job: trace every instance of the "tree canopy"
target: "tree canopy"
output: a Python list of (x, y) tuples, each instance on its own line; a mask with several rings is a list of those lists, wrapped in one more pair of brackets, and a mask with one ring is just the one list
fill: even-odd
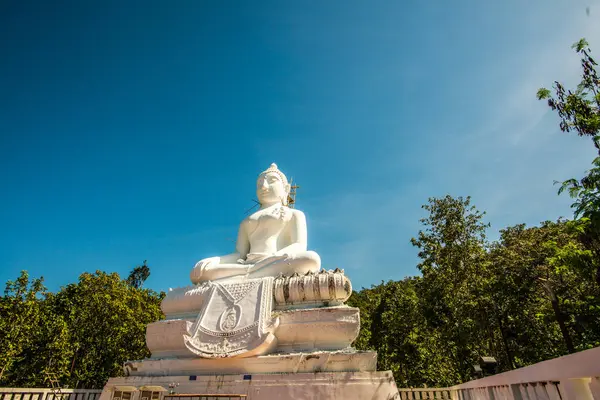
[(24, 270), (16, 280), (7, 282), (4, 294), (0, 299), (0, 386), (43, 387), (47, 385), (46, 373), (56, 374), (61, 384), (71, 387), (101, 388), (109, 377), (122, 375), (122, 366), (125, 361), (145, 358), (150, 355), (145, 343), (145, 333), (146, 325), (161, 318), (160, 302), (165, 295), (133, 285), (130, 281), (121, 279), (118, 274), (99, 271), (81, 274), (77, 283), (69, 284), (56, 293), (49, 293), (44, 286), (42, 278), (31, 279)]
[(401, 281), (390, 281), (353, 293), (349, 303), (361, 309), (361, 332), (354, 346), (378, 351), (379, 368), (392, 370), (399, 386), (447, 386), (472, 379), (475, 365), (481, 356), (493, 356), (498, 362), (501, 372), (600, 345), (600, 286), (595, 283), (594, 274), (599, 262), (583, 240), (585, 222), (567, 220), (547, 221), (531, 228), (521, 224), (503, 229), (499, 240), (489, 243), (484, 240), (483, 215), (470, 205), (470, 199), (446, 197), (441, 199), (431, 199), (427, 207), (431, 215), (423, 220), (424, 228), (413, 242), (420, 250), (422, 277), (408, 277)]
[[(581, 57), (582, 77), (580, 82), (575, 89), (567, 89), (557, 80), (554, 84), (554, 97), (549, 89), (543, 88), (539, 89), (537, 95), (538, 99), (547, 101), (549, 107), (558, 114), (560, 121), (560, 127), (563, 132), (575, 131), (579, 136), (590, 138), (599, 155), (591, 161), (592, 166), (582, 178), (571, 178), (561, 183), (559, 193), (567, 192), (574, 200), (572, 204), (575, 218), (580, 218), (588, 222), (584, 227), (584, 240), (596, 257), (600, 258), (600, 78), (596, 69), (598, 64), (592, 57), (588, 43), (584, 38), (575, 43), (572, 47)], [(596, 271), (596, 281), (600, 286), (600, 266)]]

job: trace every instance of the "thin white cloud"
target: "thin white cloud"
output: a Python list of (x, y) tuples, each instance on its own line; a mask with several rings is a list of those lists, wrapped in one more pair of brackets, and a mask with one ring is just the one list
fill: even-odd
[[(456, 195), (471, 195), (478, 208), (487, 212), (486, 220), (492, 222), (491, 238), (496, 238), (498, 229), (521, 222), (531, 224), (569, 214), (570, 198), (558, 197), (552, 181), (582, 174), (594, 154), (590, 145), (583, 139), (558, 133), (558, 119), (546, 106), (534, 97), (540, 86), (550, 86), (556, 78), (574, 86), (580, 73), (578, 57), (568, 46), (581, 37), (587, 37), (593, 47), (600, 34), (600, 25), (573, 12), (570, 28), (556, 29), (556, 35), (542, 42), (528, 42), (511, 57), (503, 54), (480, 68), (492, 78), (503, 70), (521, 64), (524, 68), (515, 71), (509, 82), (499, 80), (490, 87), (492, 95), (482, 94), (479, 110), (462, 110), (466, 118), (477, 112), (484, 122), (456, 135), (436, 136), (436, 146), (418, 150), (419, 154), (415, 158), (415, 170), (420, 170), (424, 180), (412, 185), (398, 185), (393, 191), (388, 188), (377, 193), (354, 192), (340, 194), (316, 202), (334, 206), (315, 208), (321, 210), (313, 217), (319, 221), (313, 229), (330, 228), (339, 240), (330, 240), (323, 259), (334, 265), (343, 267), (357, 275), (359, 285), (375, 284), (381, 279), (398, 278), (415, 272), (415, 249), (410, 249), (409, 239), (417, 233), (422, 212), (419, 207), (429, 196)], [(388, 151), (389, 157), (380, 159), (377, 168), (383, 169), (398, 163), (398, 152)], [(438, 127), (452, 132), (454, 127)]]

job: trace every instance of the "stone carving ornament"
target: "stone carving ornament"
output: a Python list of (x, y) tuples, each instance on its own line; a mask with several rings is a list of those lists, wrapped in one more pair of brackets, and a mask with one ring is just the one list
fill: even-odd
[(275, 343), (273, 333), (278, 324), (277, 318), (272, 319), (273, 295), (273, 277), (267, 277), (239, 282), (227, 283), (211, 282), (207, 283), (211, 288), (207, 296), (207, 300), (196, 321), (189, 330), (189, 335), (184, 335), (184, 341), (188, 349), (195, 354), (202, 357), (211, 358), (233, 357), (244, 353), (246, 356), (254, 354), (258, 351), (262, 351)]

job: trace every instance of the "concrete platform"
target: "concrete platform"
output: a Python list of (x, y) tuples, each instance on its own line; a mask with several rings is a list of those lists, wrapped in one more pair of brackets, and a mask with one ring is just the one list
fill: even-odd
[(112, 400), (113, 391), (131, 391), (131, 400), (141, 400), (141, 390), (161, 391), (160, 399), (176, 399), (181, 397), (169, 397), (169, 385), (174, 386), (173, 390), (178, 396), (190, 394), (183, 399), (189, 400), (206, 399), (203, 395), (228, 395), (236, 399), (259, 400), (269, 399), (294, 400), (312, 399), (327, 400), (339, 399), (350, 400), (379, 399), (384, 400), (400, 399), (391, 371), (384, 372), (359, 372), (275, 374), (220, 375), (206, 376), (176, 376), (111, 378), (107, 383), (99, 400)]
[[(360, 313), (358, 308), (343, 306), (287, 310), (276, 312), (278, 322), (274, 334), (276, 340), (266, 344), (260, 354), (273, 353), (287, 353), (310, 352), (317, 350), (337, 351), (348, 348), (358, 335), (360, 327)], [(147, 327), (146, 341), (153, 358), (182, 358), (194, 356), (185, 344), (184, 337), (189, 334), (196, 318), (170, 319), (150, 323)], [(254, 355), (255, 351), (247, 355)]]
[(148, 359), (141, 361), (128, 362), (124, 366), (125, 372), (130, 376), (141, 376), (150, 377), (154, 376), (177, 375), (182, 376), (246, 374), (292, 373), (337, 372), (374, 372), (376, 368), (377, 353), (368, 351), (336, 352), (325, 352), (319, 352), (288, 354), (274, 354), (256, 357), (240, 358), (206, 359), (200, 358), (178, 359)]

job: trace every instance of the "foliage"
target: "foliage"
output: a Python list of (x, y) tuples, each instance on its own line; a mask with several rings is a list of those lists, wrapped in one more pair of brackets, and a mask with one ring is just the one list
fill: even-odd
[(45, 372), (56, 374), (62, 384), (71, 387), (101, 388), (109, 377), (122, 375), (122, 366), (125, 361), (150, 356), (145, 344), (145, 328), (147, 324), (161, 318), (160, 302), (165, 294), (132, 286), (128, 280), (122, 280), (116, 273), (108, 274), (100, 271), (82, 274), (77, 283), (66, 285), (56, 294), (46, 292), (41, 279), (30, 281), (25, 270), (15, 282), (8, 282), (5, 294), (0, 300), (2, 315), (0, 322), (0, 358), (3, 373), (0, 379), (0, 386), (46, 386)]
[(147, 261), (145, 259), (142, 266), (136, 266), (130, 273), (127, 279), (127, 283), (135, 288), (141, 288), (150, 275), (150, 270), (147, 265)]
[(544, 222), (538, 227), (527, 228), (522, 224), (502, 230), (500, 242), (494, 244), (489, 256), (492, 268), (497, 271), (498, 281), (495, 289), (497, 298), (502, 289), (507, 293), (503, 296), (501, 312), (508, 341), (517, 366), (537, 361), (540, 356), (546, 359), (585, 348), (598, 340), (591, 337), (577, 343), (584, 333), (583, 322), (600, 317), (600, 313), (590, 317), (589, 313), (600, 298), (593, 279), (596, 260), (580, 240), (581, 221), (560, 221), (554, 222)]
[[(472, 378), (472, 366), (480, 356), (494, 356), (501, 372), (562, 355), (600, 345), (600, 156), (582, 179), (570, 179), (562, 183), (559, 193), (566, 191), (575, 199), (573, 204), (576, 220), (545, 221), (535, 228), (519, 224), (500, 230), (500, 240), (493, 243), (486, 242), (484, 215), (470, 204), (470, 198), (432, 198), (424, 207), (429, 216), (421, 220), (423, 228), (412, 242), (419, 250), (421, 278), (408, 278), (399, 282), (387, 282), (352, 294), (351, 303), (361, 307), (362, 328), (355, 344), (358, 348), (378, 350), (380, 367), (392, 370), (398, 383), (410, 386), (454, 384)], [(549, 107), (559, 114), (561, 130), (590, 138), (600, 155), (600, 82), (588, 43), (583, 39), (572, 47), (581, 55), (583, 77), (575, 90), (567, 90), (559, 81), (554, 84), (555, 98), (547, 88), (538, 90), (538, 99), (547, 99)]]
[(532, 228), (521, 224), (502, 229), (499, 241), (488, 243), (485, 238), (486, 225), (483, 221), (484, 214), (470, 204), (470, 199), (446, 197), (431, 200), (424, 207), (430, 214), (422, 220), (424, 228), (412, 242), (419, 250), (421, 277), (406, 278), (400, 282), (389, 281), (354, 293), (348, 303), (361, 309), (361, 330), (355, 346), (360, 349), (369, 349), (378, 351), (378, 368), (392, 370), (399, 386), (447, 386), (473, 378), (473, 366), (480, 356), (493, 356), (498, 362), (500, 371), (513, 369), (558, 356), (600, 345), (600, 290), (594, 283), (594, 272), (598, 266), (598, 260), (585, 244), (582, 236), (587, 224), (585, 220), (546, 222)]
[(578, 217), (582, 216), (588, 218), (598, 218), (598, 213), (600, 209), (600, 157), (596, 157), (592, 162), (593, 167), (588, 171), (586, 176), (580, 180), (574, 179), (569, 179), (563, 182), (559, 190), (559, 195), (566, 190), (572, 198), (576, 199), (572, 205), (575, 211), (575, 216)]
[[(538, 99), (546, 99), (550, 108), (559, 114), (561, 130), (565, 132), (576, 131), (579, 136), (591, 137), (594, 145), (600, 156), (600, 79), (596, 70), (597, 63), (591, 56), (591, 52), (585, 39), (582, 39), (573, 45), (573, 49), (581, 55), (582, 77), (580, 82), (575, 90), (566, 90), (562, 84), (556, 81), (554, 85), (555, 97), (551, 97), (551, 91), (544, 88), (538, 89)], [(600, 157), (596, 157), (592, 162), (592, 167), (583, 178), (579, 179), (572, 178), (562, 182), (559, 193), (567, 192), (574, 200), (572, 205), (576, 218), (583, 217), (588, 221), (581, 236), (587, 247), (595, 254), (596, 258), (600, 258)], [(600, 267), (596, 271), (596, 282), (600, 287)]]
[(22, 271), (21, 275), (14, 281), (7, 281), (4, 295), (0, 300), (0, 382), (10, 377), (13, 365), (26, 359), (25, 350), (31, 347), (41, 315), (41, 302), (40, 298), (46, 291), (41, 278), (30, 280), (27, 271)]
[(436, 331), (430, 331), (422, 311), (423, 305), (418, 295), (421, 278), (414, 277), (395, 282), (391, 281), (353, 294), (347, 304), (361, 308), (361, 330), (358, 340), (353, 344), (358, 348), (378, 351), (378, 369), (393, 371), (397, 386), (403, 387), (429, 385), (427, 386), (449, 386), (457, 381), (452, 362), (448, 359), (442, 339)]
[(538, 99), (546, 99), (550, 108), (558, 113), (561, 120), (560, 127), (562, 131), (567, 132), (574, 130), (581, 136), (591, 136), (596, 147), (600, 152), (600, 144), (598, 134), (600, 130), (600, 79), (595, 69), (597, 63), (591, 56), (591, 52), (585, 39), (582, 39), (572, 46), (581, 56), (581, 64), (583, 71), (582, 79), (575, 90), (565, 89), (564, 85), (557, 81), (553, 84), (556, 98), (551, 96), (551, 90), (544, 88), (539, 89), (537, 93)]
[(447, 345), (447, 354), (452, 358), (456, 376), (461, 380), (466, 380), (471, 376), (472, 366), (477, 359), (477, 355), (485, 350), (478, 343), (482, 343), (481, 336), (485, 331), (485, 322), (479, 317), (484, 311), (476, 300), (482, 280), (472, 278), (478, 275), (485, 253), (485, 231), (488, 226), (481, 221), (484, 215), (471, 205), (469, 198), (446, 196), (440, 199), (432, 198), (422, 207), (429, 212), (429, 216), (421, 220), (425, 228), (419, 232), (418, 237), (411, 240), (412, 244), (418, 248), (421, 261), (417, 266), (423, 275), (421, 294), (424, 298), (424, 313), (431, 327), (436, 329)]

